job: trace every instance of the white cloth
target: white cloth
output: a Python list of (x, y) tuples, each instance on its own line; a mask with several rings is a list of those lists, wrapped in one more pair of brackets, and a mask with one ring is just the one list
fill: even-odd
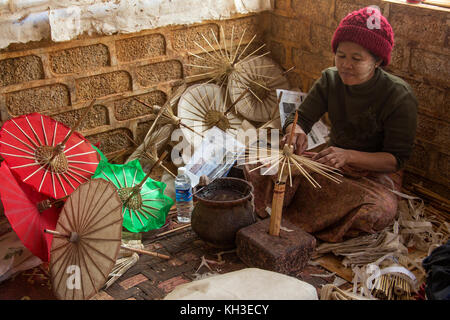
[(279, 273), (255, 268), (248, 268), (237, 271), (231, 272), (184, 284), (178, 286), (163, 299), (165, 300), (318, 300), (318, 296), (315, 287), (296, 278)]

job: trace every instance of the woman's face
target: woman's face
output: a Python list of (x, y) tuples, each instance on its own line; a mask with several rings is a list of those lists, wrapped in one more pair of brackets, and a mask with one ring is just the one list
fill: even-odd
[(335, 64), (338, 70), (338, 72), (345, 85), (356, 85), (364, 83), (374, 75), (375, 68), (381, 64), (382, 60), (376, 62), (374, 58), (367, 49), (353, 42), (340, 42), (337, 48), (335, 56)]

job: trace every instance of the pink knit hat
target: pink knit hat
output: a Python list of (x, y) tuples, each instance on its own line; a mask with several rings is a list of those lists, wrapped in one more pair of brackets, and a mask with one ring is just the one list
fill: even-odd
[(342, 19), (333, 36), (332, 43), (333, 52), (336, 53), (339, 42), (347, 41), (354, 42), (365, 48), (373, 54), (383, 59), (382, 66), (386, 66), (390, 63), (392, 50), (394, 45), (394, 34), (391, 26), (385, 17), (381, 14), (379, 10), (373, 7), (366, 7), (348, 14), (345, 18)]

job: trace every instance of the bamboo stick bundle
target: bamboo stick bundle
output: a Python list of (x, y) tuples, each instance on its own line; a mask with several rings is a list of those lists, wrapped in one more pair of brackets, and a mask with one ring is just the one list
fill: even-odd
[(387, 273), (389, 274), (384, 274), (379, 277), (372, 291), (372, 295), (378, 299), (385, 300), (411, 300), (411, 287), (408, 281), (402, 277), (396, 274), (391, 274)]
[(124, 257), (117, 259), (116, 263), (113, 268), (108, 277), (110, 277), (109, 278), (105, 284), (105, 289), (109, 288), (114, 282), (133, 266), (138, 262), (139, 258), (138, 253), (134, 253), (130, 256)]
[(379, 277), (378, 279), (377, 277), (374, 287), (372, 289), (371, 293), (373, 297), (378, 298), (383, 294), (383, 291), (381, 289), (381, 277)]
[(281, 168), (278, 172), (278, 180), (285, 176), (289, 178), (290, 186), (292, 186), (292, 177), (295, 175), (302, 175), (316, 188), (321, 188), (320, 184), (313, 178), (312, 174), (315, 173), (319, 174), (329, 179), (338, 184), (342, 182), (339, 178), (343, 176), (338, 169), (316, 162), (305, 156), (294, 154), (292, 149), (287, 144), (281, 149), (272, 149), (265, 147), (248, 147), (243, 155), (239, 158), (245, 165), (256, 164), (260, 164), (249, 170), (251, 172), (259, 169), (263, 170), (262, 174), (264, 175), (268, 173), (273, 169), (281, 164)]

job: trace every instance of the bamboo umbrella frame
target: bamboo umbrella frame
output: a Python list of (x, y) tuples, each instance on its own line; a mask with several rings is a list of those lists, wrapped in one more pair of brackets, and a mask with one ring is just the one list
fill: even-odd
[[(185, 113), (181, 118), (185, 125), (190, 127), (196, 132), (201, 134), (215, 126), (225, 132), (228, 132), (235, 137), (242, 123), (241, 119), (231, 112), (235, 105), (243, 98), (247, 91), (246, 89), (235, 102), (228, 106), (228, 95), (222, 95), (223, 87), (223, 83), (220, 87), (216, 85), (204, 83), (192, 87), (184, 93), (180, 100), (178, 107), (178, 113)], [(200, 124), (191, 123), (199, 121)]]
[[(246, 94), (244, 99), (237, 107), (237, 111), (247, 119), (259, 122), (269, 121), (278, 115), (279, 118), (278, 102), (276, 96), (276, 89), (282, 88), (287, 89), (290, 87), (285, 75), (296, 67), (292, 67), (286, 71), (282, 71), (275, 65), (270, 65), (271, 59), (262, 57), (248, 63), (241, 63), (236, 66), (236, 70), (231, 73), (229, 77), (228, 88), (229, 93), (232, 99), (244, 90), (248, 88), (248, 94)], [(257, 68), (261, 65), (270, 68), (262, 69)]]
[[(195, 45), (203, 51), (206, 55), (203, 57), (191, 52), (187, 52), (191, 55), (202, 61), (197, 64), (184, 64), (187, 66), (201, 69), (208, 72), (189, 76), (185, 78), (201, 77), (205, 75), (211, 79), (206, 83), (213, 81), (221, 85), (228, 83), (228, 78), (232, 72), (243, 72), (239, 67), (238, 69), (239, 64), (251, 61), (267, 55), (271, 52), (266, 52), (262, 54), (259, 52), (265, 47), (265, 43), (247, 55), (244, 55), (249, 47), (256, 37), (257, 35), (255, 34), (240, 53), (239, 53), (245, 33), (247, 29), (243, 30), (236, 48), (234, 45), (234, 25), (232, 28), (230, 41), (228, 47), (225, 35), (222, 25), (220, 28), (220, 37), (222, 41), (219, 42), (213, 30), (210, 29), (212, 35), (214, 46), (202, 33), (201, 35), (207, 44), (207, 49), (194, 40)], [(267, 65), (262, 65), (258, 68), (267, 68)]]
[(139, 99), (134, 96), (134, 100), (149, 108), (154, 112), (158, 112), (157, 113), (156, 117), (151, 127), (147, 133), (144, 140), (148, 138), (154, 131), (159, 120), (162, 120), (174, 126), (173, 129), (181, 127), (185, 128), (199, 135), (203, 138), (203, 135), (202, 135), (183, 123), (181, 118), (175, 115), (173, 110), (173, 106), (180, 97), (182, 93), (186, 90), (186, 84), (184, 84), (179, 88), (178, 88), (174, 94), (162, 107), (155, 105), (150, 105)]
[[(272, 203), (271, 218), (269, 228), (269, 235), (279, 236), (284, 197), (286, 181), (289, 176), (290, 186), (292, 186), (292, 179), (293, 171), (301, 174), (316, 188), (321, 188), (320, 184), (308, 173), (307, 169), (317, 173), (337, 183), (342, 182), (336, 176), (342, 176), (342, 174), (338, 173), (335, 168), (322, 164), (302, 156), (294, 154), (294, 150), (291, 144), (294, 131), (292, 131), (285, 145), (282, 150), (273, 150), (265, 148), (249, 147), (244, 156), (246, 160), (245, 164), (250, 164), (263, 163), (251, 169), (250, 172), (269, 166), (269, 167), (263, 174), (267, 173), (277, 166), (279, 166), (277, 174), (277, 180), (274, 187), (274, 191)], [(296, 123), (298, 118), (298, 111), (295, 112), (294, 123)], [(263, 151), (266, 156), (262, 157), (260, 155)]]

